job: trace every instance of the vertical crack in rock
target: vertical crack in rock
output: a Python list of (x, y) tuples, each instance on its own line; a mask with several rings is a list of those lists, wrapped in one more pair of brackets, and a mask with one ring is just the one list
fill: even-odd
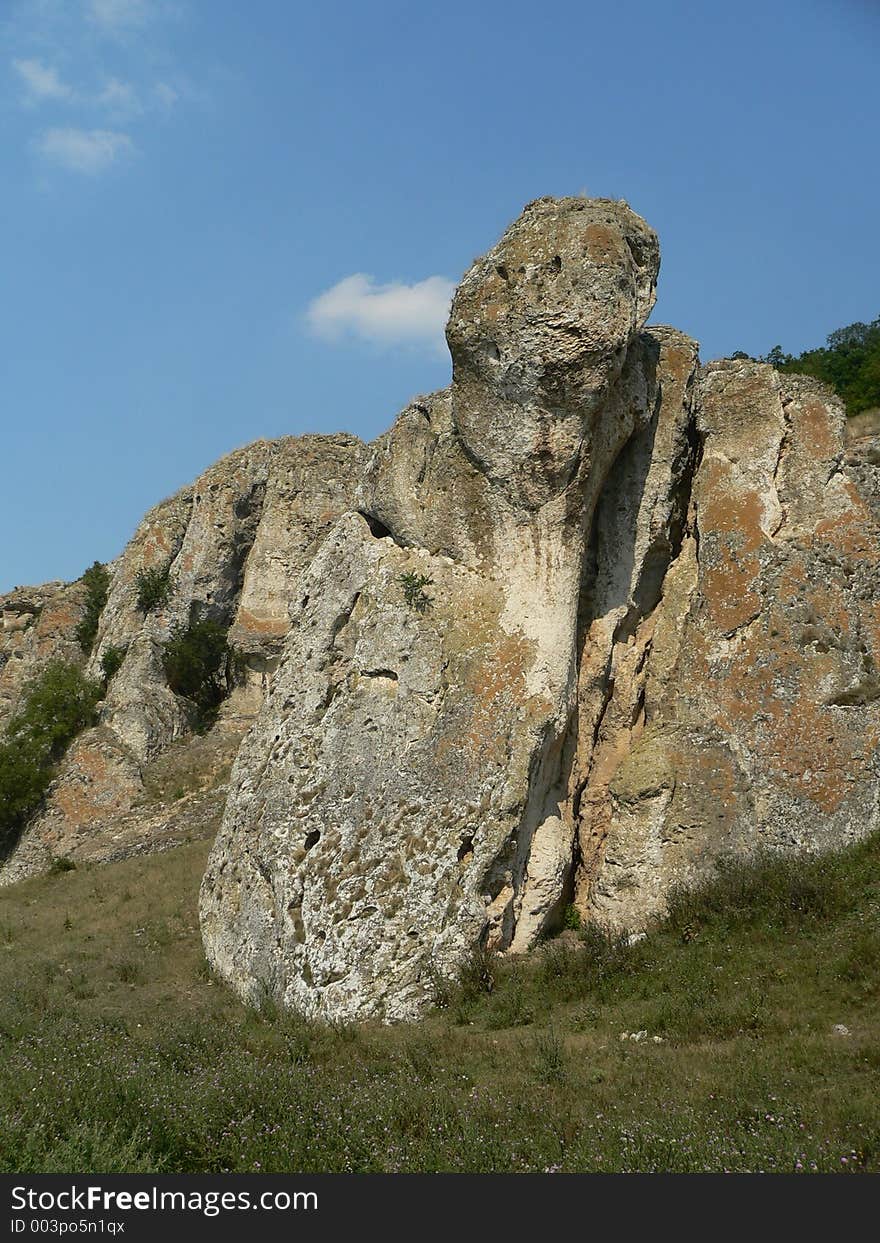
[(573, 888), (575, 903), (583, 918), (588, 915), (590, 891), (601, 868), (611, 812), (610, 785), (618, 769), (642, 735), (646, 721), (646, 684), (656, 616), (669, 567), (678, 559), (686, 535), (692, 483), (700, 452), (695, 413), (696, 344), (669, 329), (660, 329), (642, 336), (653, 395), (651, 420), (630, 440), (615, 464), (600, 500), (581, 593), (581, 651), (579, 685), (580, 745), (572, 779), (571, 798), (577, 829), (576, 867)]
[(844, 414), (838, 402), (812, 380), (779, 375), (762, 365), (724, 360), (702, 369), (696, 422), (704, 448), (692, 484), (695, 524), (672, 568), (655, 618), (645, 686), (646, 724), (609, 780), (604, 848), (581, 900), (589, 916), (619, 927), (638, 928), (663, 910), (671, 886), (697, 883), (723, 854), (746, 855), (758, 848), (819, 850), (868, 833), (878, 824), (877, 767), (880, 715), (859, 689), (878, 656), (876, 605), (880, 551), (876, 518), (850, 478), (831, 469), (842, 460)]

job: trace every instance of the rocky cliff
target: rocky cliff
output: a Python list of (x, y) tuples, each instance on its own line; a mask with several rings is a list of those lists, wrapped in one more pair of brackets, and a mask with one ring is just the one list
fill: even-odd
[[(101, 657), (112, 647), (124, 654), (120, 668), (109, 681), (97, 726), (77, 738), (66, 755), (44, 805), (0, 870), (0, 885), (45, 870), (57, 856), (97, 862), (175, 845), (190, 836), (215, 832), (225, 803), (226, 780), (231, 762), (271, 680), (289, 625), (287, 602), (296, 580), (335, 521), (351, 506), (366, 449), (356, 438), (340, 434), (257, 442), (218, 462), (194, 483), (149, 511), (122, 555), (111, 566), (109, 593), (85, 672), (100, 678)], [(75, 634), (85, 598), (81, 583), (18, 591), (0, 599), (5, 626), (0, 643), (0, 725), (16, 707), (29, 678), (48, 660), (83, 658)], [(242, 677), (206, 738), (194, 731), (193, 704), (170, 690), (162, 661), (163, 646), (176, 625), (184, 625), (194, 614), (221, 624), (243, 659)], [(138, 577), (144, 570), (168, 568), (168, 596), (146, 613), (138, 605)]]
[[(220, 825), (200, 894), (204, 942), (211, 966), (247, 1001), (269, 996), (312, 1017), (414, 1019), (477, 948), (525, 952), (574, 905), (583, 917), (635, 931), (661, 910), (672, 886), (700, 879), (721, 856), (765, 847), (822, 849), (876, 829), (880, 820), (880, 543), (877, 439), (846, 439), (843, 409), (817, 384), (746, 361), (699, 365), (696, 343), (671, 328), (648, 327), (660, 258), (656, 234), (622, 202), (546, 198), (533, 203), (461, 280), (446, 329), (454, 369), (450, 388), (415, 400), (372, 446), (344, 436), (260, 442), (234, 454), (149, 514), (117, 563), (88, 669), (111, 647), (126, 650), (93, 729), (78, 738), (0, 880), (41, 869), (57, 854), (96, 859), (165, 845)], [(193, 735), (191, 705), (169, 687), (160, 656), (170, 633), (194, 614), (217, 621), (243, 656), (245, 673), (205, 737)], [(4, 597), (0, 710), (14, 704), (30, 668), (68, 648), (81, 604), (79, 584)], [(144, 615), (136, 603), (139, 572), (168, 565), (173, 590), (161, 607)], [(181, 799), (168, 796), (180, 770), (196, 774)]]

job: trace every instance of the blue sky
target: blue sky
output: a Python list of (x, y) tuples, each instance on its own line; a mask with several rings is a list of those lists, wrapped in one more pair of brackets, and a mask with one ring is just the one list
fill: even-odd
[(570, 2), (310, 3), (262, 0), (0, 0), (0, 221), (3, 237), (0, 587), (78, 576), (91, 561), (117, 555), (145, 510), (226, 452), (255, 438), (340, 429), (375, 437), (410, 396), (444, 385), (451, 371), (440, 331), (450, 288), (530, 199), (544, 194), (586, 193), (627, 199), (659, 232), (663, 256), (656, 321), (673, 323), (701, 340), (703, 357), (819, 345), (833, 327), (880, 314), (878, 117), (880, 5), (876, 0), (794, 0)]

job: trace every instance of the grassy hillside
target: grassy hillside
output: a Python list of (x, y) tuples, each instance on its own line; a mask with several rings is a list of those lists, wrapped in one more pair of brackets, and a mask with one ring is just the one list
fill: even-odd
[(625, 1170), (846, 1171), (880, 1168), (880, 843), (876, 838), (833, 858), (728, 871), (709, 889), (678, 901), (667, 924), (632, 946), (568, 932), (523, 962), (476, 962), (467, 979), (422, 1025), (403, 1029), (315, 1028), (272, 1012), (248, 1013), (206, 971), (197, 931), (196, 896), (208, 844), (194, 843), (157, 856), (56, 874), (0, 891), (0, 1167), (5, 1171), (566, 1171)]

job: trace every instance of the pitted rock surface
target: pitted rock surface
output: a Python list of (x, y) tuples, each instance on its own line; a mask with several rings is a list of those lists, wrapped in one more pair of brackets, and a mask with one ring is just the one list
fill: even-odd
[(661, 910), (671, 885), (692, 884), (706, 875), (721, 854), (745, 854), (757, 847), (817, 849), (843, 844), (880, 827), (880, 671), (880, 530), (870, 504), (858, 486), (860, 472), (844, 454), (844, 414), (840, 404), (812, 380), (778, 375), (769, 366), (724, 361), (708, 366), (702, 379), (698, 426), (703, 454), (693, 482), (690, 532), (657, 610), (645, 678), (642, 732), (624, 756), (610, 783), (610, 828), (589, 868), (597, 879), (581, 890), (585, 911), (605, 921), (633, 929)]

